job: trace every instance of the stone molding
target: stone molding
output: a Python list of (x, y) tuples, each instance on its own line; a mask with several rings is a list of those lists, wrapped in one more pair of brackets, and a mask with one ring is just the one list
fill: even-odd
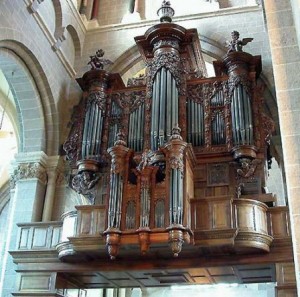
[[(11, 189), (14, 189), (17, 182), (21, 180), (37, 179), (43, 183), (43, 184), (47, 184), (49, 177), (57, 177), (54, 182), (59, 185), (65, 178), (64, 170), (65, 163), (61, 156), (47, 156), (44, 152), (40, 151), (41, 152), (20, 153), (15, 156), (15, 159), (12, 164), (12, 169), (10, 173), (11, 177), (10, 181), (10, 185)], [(62, 180), (61, 175), (63, 175), (64, 177)]]
[(43, 166), (38, 162), (34, 162), (34, 163), (20, 163), (14, 171), (12, 176), (11, 177), (11, 183), (10, 181), (11, 188), (14, 188), (17, 182), (21, 180), (36, 179), (40, 180), (42, 183), (46, 184), (47, 182), (47, 173), (45, 167)]

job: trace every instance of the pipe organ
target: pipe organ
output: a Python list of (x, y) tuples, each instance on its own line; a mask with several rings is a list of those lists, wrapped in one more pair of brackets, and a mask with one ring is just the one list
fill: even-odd
[(270, 209), (274, 208), (274, 197), (264, 192), (266, 163), (268, 142), (274, 128), (273, 122), (262, 110), (263, 96), (257, 80), (261, 71), (261, 58), (242, 51), (243, 42), (236, 38), (231, 41), (228, 51), (223, 60), (214, 62), (216, 77), (207, 78), (197, 31), (193, 29), (186, 29), (171, 22), (174, 11), (166, 0), (160, 10), (161, 22), (147, 30), (145, 35), (134, 38), (146, 65), (146, 76), (130, 80), (130, 85), (126, 87), (119, 75), (104, 70), (104, 66), (111, 63), (103, 57), (103, 50), (91, 58), (92, 69), (84, 74), (78, 81), (83, 91), (82, 99), (74, 111), (70, 135), (64, 145), (67, 157), (74, 172), (72, 186), (74, 190), (90, 199), (90, 205), (77, 206), (76, 232), (58, 245), (59, 257), (65, 261), (86, 258), (105, 258), (108, 254), (111, 259), (141, 257), (188, 257), (193, 253), (200, 255), (209, 254), (255, 253), (268, 252), (273, 241), (269, 215)]

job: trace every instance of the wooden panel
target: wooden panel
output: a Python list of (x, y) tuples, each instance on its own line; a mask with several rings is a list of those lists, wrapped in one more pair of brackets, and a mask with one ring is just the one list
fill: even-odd
[(194, 172), (195, 180), (200, 181), (206, 181), (207, 176), (207, 172), (206, 165), (198, 165), (194, 170)]
[(77, 213), (74, 211), (72, 211), (64, 215), (63, 222), (61, 240), (62, 242), (67, 241), (68, 241), (68, 237), (74, 236), (74, 235), (76, 231), (77, 217)]
[(250, 204), (241, 205), (243, 204), (237, 206), (237, 220), (239, 229), (245, 231), (255, 231), (255, 227), (253, 218), (254, 216), (254, 206)]
[(276, 264), (276, 275), (277, 283), (279, 286), (282, 285), (286, 285), (295, 284), (296, 282), (295, 272), (294, 263), (278, 263), (280, 264)]
[(276, 291), (276, 297), (296, 297), (298, 296), (297, 291), (297, 289), (295, 288), (277, 288)]
[(255, 209), (255, 216), (254, 218), (256, 227), (256, 231), (261, 233), (268, 234), (267, 221), (266, 211), (265, 209), (258, 206), (255, 206), (254, 211)]
[(210, 223), (209, 204), (205, 201), (196, 201), (198, 202), (193, 204), (194, 209), (192, 219), (192, 228), (196, 230), (208, 230), (210, 227)]
[(291, 263), (280, 263), (276, 264), (276, 282), (277, 280), (276, 295), (278, 297), (296, 297), (297, 295), (296, 280), (294, 263), (290, 262)]
[(77, 235), (80, 236), (84, 235), (88, 235), (92, 234), (92, 223), (91, 225), (92, 219), (92, 212), (88, 211), (84, 211), (82, 210), (78, 212), (78, 228)]
[(228, 185), (229, 183), (229, 164), (225, 163), (215, 163), (213, 164), (208, 164), (207, 167), (207, 186), (217, 186)]
[(105, 230), (106, 222), (106, 207), (104, 206), (99, 205), (97, 206), (77, 206), (78, 216), (76, 230), (76, 236), (93, 236), (98, 235)]
[(264, 234), (268, 234), (267, 221), (267, 206), (260, 202), (254, 200), (244, 199), (239, 199), (234, 201), (236, 205), (237, 211), (237, 223), (240, 231), (255, 231)]
[[(246, 283), (275, 282), (274, 265), (240, 265), (238, 266), (229, 266), (207, 267), (188, 269), (155, 269), (151, 270), (113, 271), (90, 272), (62, 273), (59, 274), (59, 279), (63, 278), (72, 279), (74, 283), (84, 284), (85, 288), (116, 287), (136, 287), (142, 285), (146, 287), (153, 287), (186, 284), (200, 284), (233, 283)], [(63, 284), (63, 282), (58, 282), (58, 284)]]
[(288, 207), (272, 207), (274, 208), (270, 208), (268, 212), (269, 216), (270, 224), (270, 234), (275, 238), (282, 238), (290, 236), (290, 232), (289, 225), (290, 227), (289, 216)]
[(33, 233), (32, 247), (33, 249), (37, 249), (46, 248), (47, 246), (47, 237), (48, 233), (46, 228), (38, 227), (40, 228), (34, 228)]
[(18, 249), (28, 249), (30, 245), (29, 244), (29, 238), (30, 228), (29, 227), (25, 227), (20, 229), (20, 238), (19, 242)]
[(53, 229), (51, 240), (51, 247), (54, 248), (55, 248), (55, 247), (60, 241), (61, 231), (61, 227), (54, 226)]
[(62, 226), (61, 222), (56, 222), (46, 223), (41, 222), (37, 223), (19, 224), (18, 225), (20, 229), (19, 233), (18, 250), (37, 250), (54, 249), (56, 245), (60, 242), (61, 238), (61, 232)]
[(232, 210), (231, 197), (227, 196), (223, 196), (219, 197), (214, 197), (203, 199), (194, 199), (191, 201), (192, 205), (192, 229), (199, 231), (200, 230), (208, 230), (223, 229), (232, 228), (232, 220), (233, 222), (232, 214)]
[(18, 280), (19, 284), (18, 285), (18, 290), (21, 292), (31, 291), (36, 292), (44, 291), (47, 292), (54, 288), (55, 278), (55, 274), (53, 273), (23, 273), (19, 276)]
[(227, 267), (214, 267), (208, 268), (208, 271), (211, 276), (215, 276), (230, 275), (234, 275), (234, 272), (233, 267), (229, 266)]
[(214, 201), (210, 203), (211, 208), (212, 212), (212, 224), (211, 228), (213, 229), (224, 228), (230, 228), (231, 226), (231, 214), (232, 214), (231, 210), (231, 206), (230, 202), (225, 200), (226, 201)]

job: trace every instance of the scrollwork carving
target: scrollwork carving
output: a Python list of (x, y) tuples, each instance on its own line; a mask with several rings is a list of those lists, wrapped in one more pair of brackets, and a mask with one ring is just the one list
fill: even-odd
[(136, 91), (127, 92), (121, 93), (115, 93), (112, 95), (112, 99), (116, 100), (116, 102), (118, 102), (121, 108), (126, 109), (127, 109), (129, 113), (133, 112), (136, 109), (142, 104), (145, 102), (146, 94), (144, 90), (138, 90)]
[(115, 142), (113, 147), (108, 150), (108, 151), (112, 158), (111, 161), (111, 174), (119, 174), (123, 172), (124, 168), (124, 159), (129, 150), (126, 146), (125, 137), (123, 131), (119, 131), (117, 135), (117, 139)]
[(106, 94), (102, 91), (96, 91), (89, 94), (87, 98), (87, 105), (91, 105), (94, 104), (98, 106), (102, 111), (105, 111), (106, 109)]
[(275, 130), (275, 124), (273, 120), (268, 116), (264, 113), (262, 112), (261, 116), (262, 118), (262, 127), (264, 134), (264, 139), (268, 144), (270, 143), (270, 139), (272, 135)]
[(145, 75), (143, 74), (142, 73), (139, 77), (129, 78), (127, 84), (128, 87), (139, 86), (144, 86), (146, 84), (145, 79)]
[(147, 96), (151, 98), (152, 96), (152, 92), (153, 82), (156, 74), (158, 70), (164, 67), (171, 72), (174, 78), (180, 95), (185, 95), (186, 90), (183, 85), (183, 77), (187, 72), (184, 65), (183, 61), (180, 57), (179, 53), (171, 51), (173, 52), (160, 52), (155, 54), (153, 60), (147, 63), (147, 66), (149, 70), (147, 76), (148, 80), (147, 91)]
[(247, 73), (238, 74), (234, 72), (233, 71), (230, 75), (228, 80), (227, 93), (228, 100), (231, 102), (231, 98), (233, 94), (235, 88), (240, 84), (244, 87), (245, 91), (249, 94), (251, 94), (251, 85), (252, 85), (251, 81), (250, 81)]
[(159, 40), (158, 42), (154, 43), (154, 51), (159, 48), (164, 47), (170, 47), (174, 48), (179, 49), (179, 44), (177, 40)]
[(71, 119), (69, 126), (71, 126), (71, 128), (68, 139), (67, 139), (63, 145), (63, 148), (66, 153), (67, 159), (71, 162), (71, 166), (75, 166), (76, 162), (79, 158), (81, 153), (80, 146), (82, 139), (82, 127), (84, 119), (85, 109), (83, 104), (83, 100), (78, 105), (73, 108), (73, 111)]
[(169, 143), (167, 143), (164, 150), (168, 151), (167, 152), (168, 160), (170, 168), (171, 169), (178, 169), (182, 174), (184, 170), (184, 165), (183, 158), (184, 152), (187, 145), (187, 143), (183, 141), (180, 133), (181, 129), (177, 126), (172, 129), (172, 134), (170, 137)]
[(189, 99), (194, 101), (194, 102), (202, 104), (206, 98), (211, 98), (213, 95), (213, 84), (207, 83), (208, 84), (204, 84), (190, 85), (187, 91), (187, 95)]

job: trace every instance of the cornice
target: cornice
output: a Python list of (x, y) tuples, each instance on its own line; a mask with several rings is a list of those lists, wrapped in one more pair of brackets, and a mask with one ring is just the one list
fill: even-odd
[[(178, 23), (182, 22), (187, 21), (202, 19), (218, 16), (232, 15), (233, 14), (248, 13), (261, 11), (263, 9), (257, 5), (252, 6), (224, 8), (216, 11), (185, 15), (181, 16), (173, 17), (173, 23)], [(153, 19), (151, 20), (142, 20), (138, 22), (123, 24), (125, 23), (114, 24), (96, 27), (90, 28), (87, 27), (87, 34), (93, 34), (130, 29), (152, 26), (158, 24), (158, 19)]]

